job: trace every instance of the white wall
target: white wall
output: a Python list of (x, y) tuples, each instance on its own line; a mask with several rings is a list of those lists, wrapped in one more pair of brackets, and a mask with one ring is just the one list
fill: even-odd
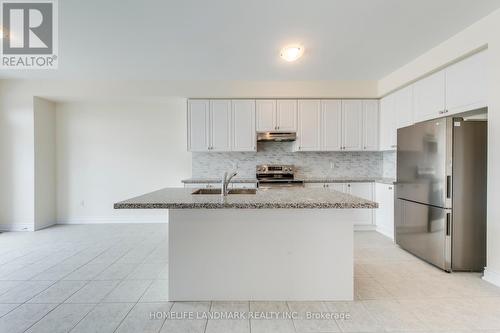
[(35, 96), (33, 100), (34, 124), (34, 142), (35, 176), (35, 190), (34, 194), (35, 210), (34, 229), (37, 230), (47, 227), (56, 223), (56, 104), (52, 102)]
[(493, 13), (399, 69), (379, 81), (379, 94), (384, 95), (403, 85), (413, 81), (426, 74), (442, 67), (483, 47), (487, 47), (489, 56), (488, 72), (489, 78), (488, 139), (488, 201), (487, 224), (487, 267), (485, 271), (485, 279), (500, 286), (500, 204), (500, 175), (499, 171), (500, 165), (500, 118), (500, 9)]
[(113, 203), (168, 186), (182, 186), (181, 179), (191, 177), (191, 155), (186, 148), (186, 98), (172, 98), (162, 102), (119, 101), (107, 102), (69, 102), (57, 104), (57, 215), (59, 223), (148, 222), (166, 222), (166, 210), (113, 210)]
[(3, 94), (0, 88), (0, 230), (33, 230), (34, 226), (34, 163), (33, 96), (22, 96)]

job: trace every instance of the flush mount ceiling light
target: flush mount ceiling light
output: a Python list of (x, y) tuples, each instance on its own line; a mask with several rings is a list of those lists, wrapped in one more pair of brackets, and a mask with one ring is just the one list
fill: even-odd
[(296, 61), (298, 59), (303, 55), (304, 51), (304, 47), (300, 45), (290, 45), (283, 48), (280, 53), (281, 58), (282, 58), (287, 61), (290, 62)]

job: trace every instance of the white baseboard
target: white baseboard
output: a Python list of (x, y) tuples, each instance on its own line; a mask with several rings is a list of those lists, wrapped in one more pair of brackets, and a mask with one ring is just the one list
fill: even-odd
[(36, 231), (44, 229), (52, 226), (56, 224), (55, 221), (54, 223), (50, 223), (37, 226), (35, 226), (34, 231)]
[(374, 225), (356, 225), (355, 223), (354, 227), (354, 231), (372, 231), (376, 230), (376, 226)]
[(500, 273), (496, 272), (491, 270), (486, 267), (484, 271), (483, 279), (488, 282), (500, 287)]
[(63, 218), (57, 219), (57, 224), (107, 224), (111, 223), (118, 224), (149, 223), (168, 223), (168, 213), (163, 216), (156, 215), (146, 216), (123, 216), (117, 217), (113, 216), (95, 217), (81, 217)]
[(6, 232), (13, 231), (34, 231), (34, 225), (31, 223), (21, 223), (17, 224), (0, 224), (0, 231)]

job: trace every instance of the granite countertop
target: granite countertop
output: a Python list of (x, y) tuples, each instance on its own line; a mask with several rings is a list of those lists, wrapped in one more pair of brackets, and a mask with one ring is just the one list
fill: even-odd
[[(395, 178), (373, 177), (325, 177), (303, 178), (298, 177), (297, 179), (302, 180), (306, 183), (333, 183), (356, 182), (376, 182), (386, 184), (392, 184), (395, 182)], [(182, 180), (183, 183), (220, 183), (222, 180), (215, 178), (190, 178)], [(257, 179), (253, 178), (235, 178), (230, 182), (235, 183), (257, 183)]]
[[(182, 180), (182, 183), (220, 183), (222, 179), (218, 178), (188, 178), (190, 179), (186, 179)], [(236, 177), (231, 180), (231, 183), (257, 183), (257, 179), (255, 178), (238, 178)]]
[(272, 208), (285, 209), (329, 209), (334, 208), (338, 209), (353, 208), (378, 208), (378, 204), (361, 198), (335, 191), (328, 191), (321, 188), (301, 188), (273, 189), (259, 189), (256, 194), (234, 194), (223, 198), (219, 195), (192, 195), (193, 189), (177, 188), (166, 188), (114, 204), (114, 209), (226, 209), (230, 208), (247, 209), (268, 209)]
[(374, 177), (316, 177), (312, 178), (304, 178), (305, 183), (331, 183), (362, 182), (374, 182), (388, 184), (392, 184), (396, 181), (394, 178)]

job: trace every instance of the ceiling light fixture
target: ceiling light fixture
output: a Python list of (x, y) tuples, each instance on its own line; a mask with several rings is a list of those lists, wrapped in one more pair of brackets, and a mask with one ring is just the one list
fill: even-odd
[(281, 50), (280, 57), (289, 62), (291, 62), (295, 61), (301, 57), (303, 55), (304, 51), (304, 47), (299, 45), (290, 45), (285, 47)]

